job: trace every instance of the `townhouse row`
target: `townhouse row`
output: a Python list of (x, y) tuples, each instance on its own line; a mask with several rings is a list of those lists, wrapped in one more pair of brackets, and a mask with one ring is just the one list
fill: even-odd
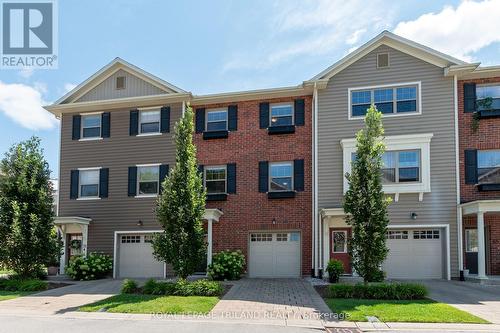
[(163, 277), (172, 274), (171, 267), (153, 258), (150, 240), (153, 233), (161, 231), (154, 212), (156, 198), (161, 190), (160, 184), (175, 161), (174, 127), (189, 102), (195, 112), (195, 142), (200, 174), (207, 189), (207, 202), (204, 220), (208, 257), (199, 265), (199, 273), (203, 274), (214, 253), (227, 249), (240, 249), (246, 256), (248, 277), (284, 277), (321, 276), (329, 259), (343, 260), (346, 274), (354, 274), (346, 246), (352, 230), (345, 222), (342, 201), (348, 185), (345, 178), (355, 151), (355, 133), (362, 128), (365, 111), (373, 103), (383, 114), (387, 150), (383, 157), (383, 191), (394, 199), (389, 208), (390, 225), (386, 236), (390, 252), (383, 266), (389, 278), (459, 278), (461, 271), (482, 279), (500, 272), (500, 68), (469, 64), (385, 31), (311, 79), (297, 86), (207, 95), (193, 95), (121, 59), (117, 58), (46, 109), (61, 120), (61, 135), (58, 216), (55, 220), (66, 245), (61, 260), (61, 272), (71, 256), (98, 250), (114, 256), (114, 277)]

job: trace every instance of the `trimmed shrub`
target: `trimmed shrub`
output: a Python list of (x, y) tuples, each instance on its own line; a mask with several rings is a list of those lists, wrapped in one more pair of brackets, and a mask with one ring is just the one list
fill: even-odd
[(47, 282), (35, 279), (25, 279), (27, 280), (19, 279), (0, 279), (0, 290), (13, 291), (27, 291), (25, 292), (39, 291), (48, 290), (48, 284)]
[(138, 289), (137, 281), (129, 279), (125, 279), (123, 282), (121, 290), (122, 295), (123, 294), (129, 294), (136, 293)]
[(73, 257), (70, 261), (66, 269), (66, 274), (75, 280), (91, 280), (103, 278), (107, 276), (111, 272), (113, 265), (111, 257), (107, 255), (100, 253), (89, 253), (86, 257), (82, 256)]
[(328, 262), (326, 270), (328, 272), (329, 282), (335, 283), (339, 281), (340, 276), (344, 271), (343, 263), (342, 262), (338, 260), (333, 259)]
[(240, 278), (244, 271), (245, 262), (245, 258), (240, 250), (233, 251), (227, 250), (218, 253), (213, 256), (212, 261), (208, 268), (208, 273), (210, 277), (214, 280), (236, 280)]
[(215, 281), (203, 280), (199, 280), (191, 282), (181, 279), (176, 282), (159, 282), (152, 279), (149, 279), (142, 288), (142, 294), (159, 295), (166, 295), (189, 296), (217, 296), (222, 294), (223, 290), (221, 284)]
[(370, 284), (338, 284), (329, 286), (327, 294), (328, 298), (348, 298), (371, 299), (405, 300), (421, 299), (425, 298), (427, 294), (427, 290), (424, 285), (411, 283), (374, 283)]

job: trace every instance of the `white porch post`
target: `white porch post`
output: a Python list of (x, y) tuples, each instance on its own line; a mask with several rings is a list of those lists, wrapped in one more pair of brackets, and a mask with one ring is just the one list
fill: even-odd
[(82, 233), (82, 247), (81, 249), (83, 256), (87, 256), (87, 252), (88, 236), (88, 225), (84, 224), (81, 224), (80, 226)]
[(60, 258), (60, 264), (59, 271), (61, 275), (65, 273), (65, 267), (66, 261), (65, 263), (66, 255), (66, 247), (67, 249), (66, 239), (65, 226), (63, 225), (58, 227), (61, 237), (63, 246), (62, 248), (62, 252)]
[(484, 212), (480, 211), (477, 214), (477, 224), (478, 246), (478, 279), (487, 279), (485, 265), (485, 244), (484, 221)]
[(208, 236), (207, 245), (207, 266), (211, 264), (212, 262), (212, 247), (213, 249), (212, 242), (212, 227), (213, 219), (209, 218), (211, 219), (206, 220), (208, 221), (207, 232)]

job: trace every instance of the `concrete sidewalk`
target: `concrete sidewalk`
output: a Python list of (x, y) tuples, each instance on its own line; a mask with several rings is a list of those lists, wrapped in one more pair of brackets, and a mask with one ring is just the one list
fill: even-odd
[(474, 324), (452, 323), (389, 323), (377, 322), (373, 323), (367, 322), (350, 322), (342, 321), (344, 322), (328, 323), (325, 327), (346, 328), (357, 328), (363, 331), (376, 331), (380, 330), (389, 331), (422, 331), (437, 330), (445, 332), (448, 331), (453, 331), (492, 332), (500, 332), (500, 325), (496, 324)]

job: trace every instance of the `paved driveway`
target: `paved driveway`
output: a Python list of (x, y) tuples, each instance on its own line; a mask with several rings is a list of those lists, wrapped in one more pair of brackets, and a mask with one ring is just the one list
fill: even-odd
[(70, 311), (74, 311), (80, 306), (106, 298), (120, 292), (122, 280), (101, 280), (76, 282), (72, 285), (60, 288), (49, 290), (28, 296), (0, 302), (0, 313), (5, 314), (32, 314), (43, 315), (62, 314)]
[(500, 286), (495, 286), (481, 285), (477, 283), (453, 281), (435, 280), (423, 282), (428, 286), (431, 298), (438, 301), (446, 303), (480, 317), (496, 324), (500, 324)]
[(329, 319), (330, 310), (323, 300), (308, 281), (300, 279), (243, 279), (236, 282), (232, 288), (214, 308), (211, 313), (216, 318), (228, 320), (237, 320), (255, 323), (262, 322), (290, 325), (301, 325), (322, 327), (322, 319)]

